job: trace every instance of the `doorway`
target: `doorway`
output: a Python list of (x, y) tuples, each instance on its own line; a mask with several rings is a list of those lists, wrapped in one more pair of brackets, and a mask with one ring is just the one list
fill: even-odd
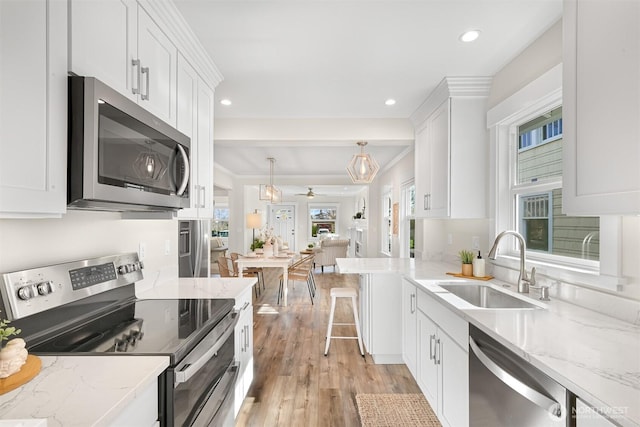
[(270, 225), (273, 229), (274, 235), (282, 238), (283, 242), (287, 243), (290, 251), (295, 251), (295, 205), (270, 205), (269, 212)]
[(404, 183), (401, 188), (400, 231), (400, 258), (414, 258), (415, 230), (415, 185), (412, 179), (411, 181)]

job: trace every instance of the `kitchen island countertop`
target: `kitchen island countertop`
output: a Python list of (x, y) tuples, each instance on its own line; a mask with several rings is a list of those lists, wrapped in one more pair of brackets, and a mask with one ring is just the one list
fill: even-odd
[[(640, 326), (630, 323), (554, 298), (546, 304), (545, 310), (499, 310), (471, 308), (461, 300), (437, 286), (437, 281), (451, 281), (462, 280), (446, 274), (460, 266), (443, 262), (433, 262), (408, 259), (373, 259), (346, 258), (337, 260), (340, 273), (369, 274), (397, 273), (412, 281), (418, 288), (438, 296), (439, 301), (470, 323), (476, 326), (564, 386), (593, 407), (608, 412), (617, 423), (624, 426), (640, 426)], [(490, 282), (515, 293), (515, 286), (494, 279)]]

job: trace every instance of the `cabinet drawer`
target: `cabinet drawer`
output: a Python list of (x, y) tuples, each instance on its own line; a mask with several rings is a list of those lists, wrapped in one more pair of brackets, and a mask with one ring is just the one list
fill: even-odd
[(431, 319), (440, 329), (444, 331), (461, 347), (468, 352), (468, 322), (463, 319), (437, 301), (425, 291), (418, 289), (417, 294), (417, 308)]

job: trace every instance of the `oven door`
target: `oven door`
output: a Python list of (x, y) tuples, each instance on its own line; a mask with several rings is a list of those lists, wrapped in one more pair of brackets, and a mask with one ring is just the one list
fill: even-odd
[(235, 357), (234, 331), (237, 320), (237, 313), (230, 313), (188, 354), (174, 368), (170, 368), (167, 377), (166, 394), (167, 426), (191, 426), (226, 425), (233, 424), (234, 388), (239, 366), (234, 363)]

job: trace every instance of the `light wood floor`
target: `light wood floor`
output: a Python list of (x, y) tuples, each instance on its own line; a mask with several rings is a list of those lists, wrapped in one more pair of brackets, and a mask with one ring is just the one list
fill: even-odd
[[(364, 358), (360, 355), (357, 340), (332, 340), (328, 357), (323, 356), (330, 305), (329, 291), (331, 287), (358, 287), (358, 275), (344, 275), (333, 273), (330, 266), (322, 275), (319, 269), (315, 273), (317, 293), (312, 306), (306, 284), (296, 281), (294, 290), (290, 286), (288, 307), (277, 306), (277, 277), (267, 273), (267, 289), (254, 302), (254, 353), (255, 373), (254, 380), (238, 416), (236, 426), (360, 426), (360, 422), (357, 410), (355, 397), (357, 393), (420, 393), (419, 389), (405, 365), (376, 365), (368, 354)], [(338, 299), (334, 322), (352, 322), (351, 307), (348, 299)], [(334, 327), (334, 335), (355, 335), (355, 327), (351, 326)]]

